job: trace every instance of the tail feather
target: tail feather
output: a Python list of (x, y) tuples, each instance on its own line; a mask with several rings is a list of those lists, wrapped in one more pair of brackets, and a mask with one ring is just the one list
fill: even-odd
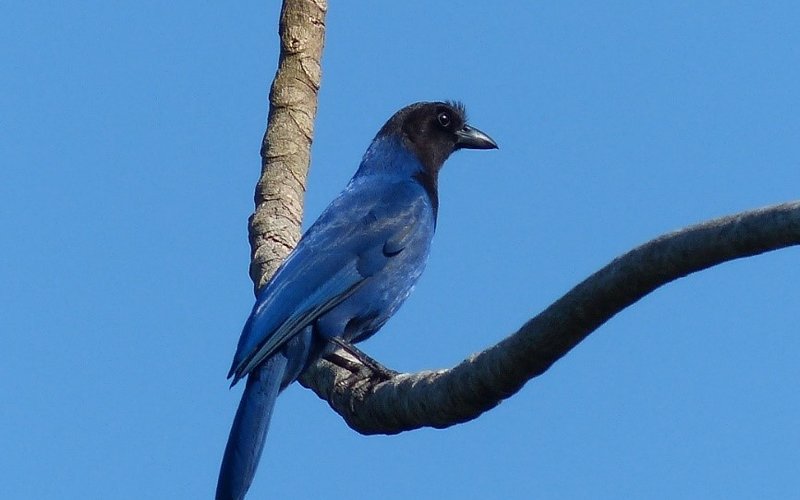
[(242, 500), (251, 484), (261, 455), (275, 402), (284, 380), (287, 368), (287, 358), (283, 355), (274, 355), (250, 373), (235, 417), (224, 454), (216, 490), (216, 500)]

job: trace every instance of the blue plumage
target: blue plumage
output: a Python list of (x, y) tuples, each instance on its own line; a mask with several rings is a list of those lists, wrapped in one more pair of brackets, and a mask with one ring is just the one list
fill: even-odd
[(217, 500), (243, 498), (254, 476), (277, 395), (300, 375), (303, 369), (324, 350), (330, 339), (336, 337), (349, 342), (359, 342), (374, 334), (394, 313), (408, 296), (424, 268), (435, 228), (438, 204), (437, 186), (438, 170), (453, 151), (463, 148), (485, 149), (497, 146), (488, 136), (466, 124), (462, 106), (438, 102), (411, 105), (396, 113), (380, 131), (366, 152), (358, 170), (345, 189), (327, 208), (301, 239), (296, 248), (261, 291), (241, 335), (229, 375), (233, 384), (247, 376), (247, 383), (232, 428), (224, 456), (217, 488)]

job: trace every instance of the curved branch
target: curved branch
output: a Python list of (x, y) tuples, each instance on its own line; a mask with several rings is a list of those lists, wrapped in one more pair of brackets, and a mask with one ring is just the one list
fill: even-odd
[[(692, 273), (728, 261), (800, 244), (800, 201), (744, 212), (699, 224), (661, 236), (619, 257), (579, 284), (508, 338), (480, 353), (471, 356), (451, 369), (415, 373), (376, 377), (375, 373), (353, 361), (345, 369), (327, 360), (319, 360), (304, 373), (300, 383), (310, 388), (344, 418), (350, 427), (363, 434), (392, 434), (423, 427), (443, 428), (473, 419), (515, 393), (530, 379), (541, 374), (591, 333), (616, 314), (662, 285)], [(341, 351), (337, 351), (338, 357), (347, 355)]]
[(249, 239), (251, 247), (250, 275), (256, 291), (265, 283), (299, 240), (314, 121), (316, 115), (321, 75), (320, 63), (324, 41), (327, 0), (285, 0), (282, 7), (279, 26), (280, 52), (278, 67), (269, 95), (270, 105), (267, 129), (261, 147), (262, 169), (255, 193), (255, 211), (249, 220)]
[[(406, 374), (373, 371), (342, 350), (334, 358), (344, 362), (335, 364), (327, 359), (319, 360), (304, 373), (300, 381), (328, 402), (354, 430), (366, 434), (392, 434), (427, 426), (441, 428), (473, 419), (518, 391), (528, 380), (542, 373), (615, 314), (666, 283), (720, 263), (800, 243), (800, 201), (747, 212), (715, 220), (664, 235), (625, 254), (592, 275), (523, 326), (518, 332), (450, 369)], [(324, 41), (326, 0), (284, 0), (279, 29), (281, 48), (278, 70), (271, 89), (268, 126), (262, 145), (262, 173), (255, 191), (255, 210), (248, 223), (252, 251), (250, 273), (256, 290), (265, 283), (299, 239), (306, 179), (321, 75), (320, 61)]]

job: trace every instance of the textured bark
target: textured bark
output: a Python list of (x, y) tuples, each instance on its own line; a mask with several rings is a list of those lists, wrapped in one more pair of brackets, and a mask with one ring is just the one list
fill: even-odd
[(800, 201), (741, 213), (692, 226), (657, 238), (619, 257), (575, 287), (512, 335), (494, 346), (470, 357), (451, 369), (395, 375), (387, 380), (385, 376), (376, 376), (353, 359), (347, 369), (322, 359), (308, 369), (300, 382), (313, 390), (344, 418), (350, 427), (363, 434), (392, 434), (423, 427), (443, 428), (476, 418), (520, 390), (527, 381), (545, 372), (549, 367), (610, 318), (660, 286), (687, 275), (727, 261), (800, 244)]
[(249, 221), (249, 237), (251, 249), (250, 275), (256, 291), (265, 283), (299, 240), (314, 121), (316, 115), (321, 75), (321, 60), (325, 30), (326, 0), (285, 0), (282, 7), (279, 26), (280, 54), (278, 68), (269, 96), (270, 105), (267, 129), (261, 144), (262, 172), (254, 193), (255, 210)]

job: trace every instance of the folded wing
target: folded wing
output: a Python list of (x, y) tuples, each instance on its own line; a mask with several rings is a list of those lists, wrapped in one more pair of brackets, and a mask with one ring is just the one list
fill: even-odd
[(417, 183), (405, 181), (389, 185), (382, 183), (365, 183), (361, 185), (352, 185), (332, 203), (303, 237), (295, 249), (259, 294), (253, 310), (244, 327), (228, 377), (233, 378), (232, 386), (304, 328), (348, 298), (386, 266), (390, 259), (400, 258), (407, 242), (411, 241), (420, 220), (430, 208), (430, 201), (422, 188)]

